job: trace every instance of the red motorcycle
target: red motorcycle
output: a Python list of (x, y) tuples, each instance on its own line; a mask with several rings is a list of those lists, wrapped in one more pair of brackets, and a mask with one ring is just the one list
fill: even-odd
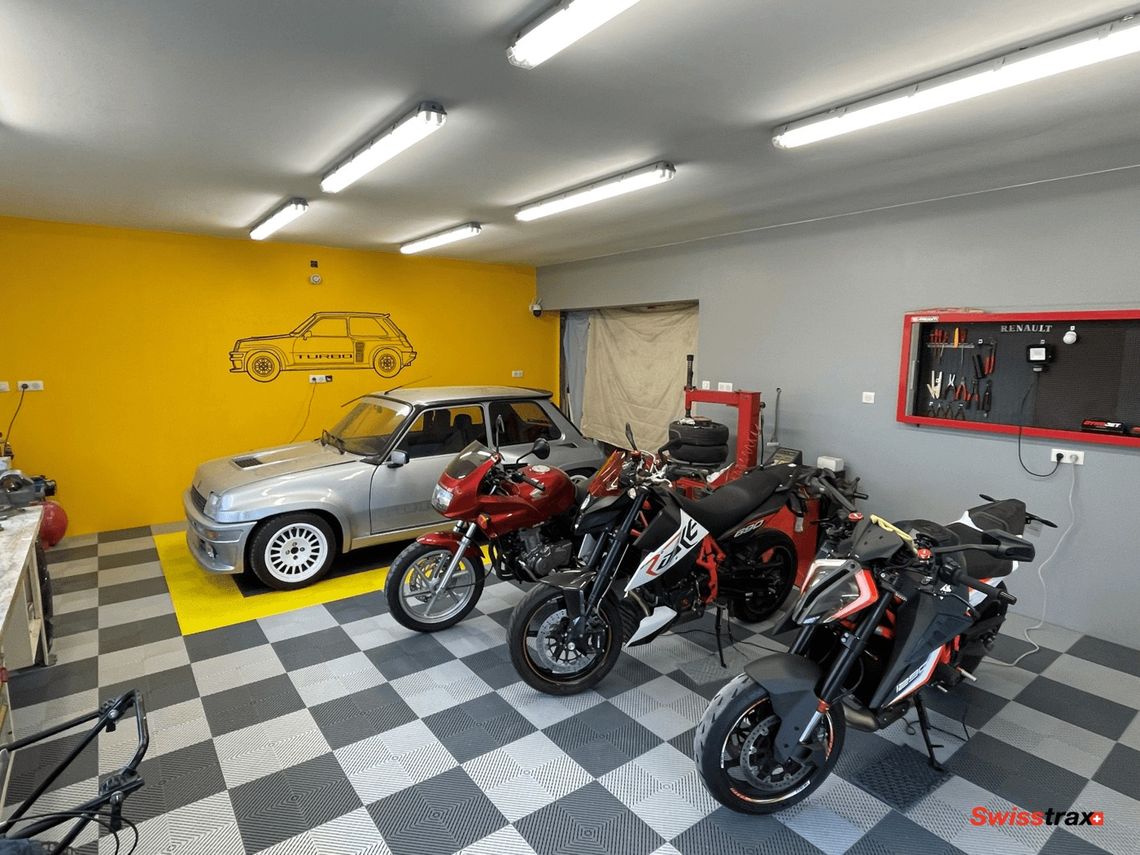
[(471, 443), (450, 462), (434, 489), (430, 503), (440, 515), (458, 521), (453, 530), (424, 535), (400, 553), (391, 566), (385, 588), (390, 611), (400, 624), (416, 631), (433, 632), (451, 627), (465, 618), (482, 594), (485, 572), (481, 547), (488, 546), (492, 568), (501, 578), (535, 582), (556, 568), (570, 566), (574, 556), (573, 525), (577, 495), (576, 484), (561, 470), (538, 463), (526, 464), (521, 461), (530, 455), (542, 461), (550, 455), (548, 442), (541, 437), (516, 463), (505, 463), (501, 454), (477, 442)]

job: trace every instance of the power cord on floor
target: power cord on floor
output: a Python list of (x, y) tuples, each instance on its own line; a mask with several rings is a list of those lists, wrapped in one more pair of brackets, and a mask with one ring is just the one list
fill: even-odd
[(297, 441), (303, 431), (304, 431), (310, 417), (313, 400), (315, 396), (316, 384), (312, 384), (310, 394), (307, 405), (304, 419), (299, 429), (289, 442), (291, 444)]
[(1026, 642), (1032, 645), (1033, 649), (1022, 654), (1011, 662), (1003, 662), (996, 659), (992, 659), (993, 664), (1003, 667), (1015, 667), (1025, 658), (1041, 650), (1041, 646), (1029, 638), (1029, 633), (1044, 627), (1047, 612), (1048, 596), (1048, 590), (1044, 577), (1044, 570), (1053, 560), (1075, 526), (1076, 520), (1074, 500), (1077, 477), (1075, 465), (1070, 465), (1072, 472), (1072, 479), (1068, 499), (1068, 503), (1070, 514), (1070, 522), (1059, 538), (1054, 548), (1048, 557), (1038, 565), (1037, 572), (1041, 586), (1043, 599), (1040, 618), (1036, 624), (1024, 630), (1023, 635)]

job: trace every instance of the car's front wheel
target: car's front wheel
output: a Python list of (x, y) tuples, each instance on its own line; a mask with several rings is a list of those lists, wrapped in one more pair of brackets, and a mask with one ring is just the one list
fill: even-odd
[(382, 377), (389, 378), (396, 376), (400, 371), (402, 367), (402, 362), (399, 354), (394, 350), (390, 348), (381, 348), (375, 355), (373, 359), (373, 366), (375, 371)]
[(327, 574), (332, 564), (336, 550), (336, 537), (330, 524), (317, 514), (303, 512), (283, 515), (269, 520), (256, 530), (250, 545), (250, 566), (258, 579), (268, 587), (279, 590), (297, 589), (312, 584)]
[(246, 372), (254, 380), (260, 382), (269, 382), (276, 378), (282, 369), (281, 359), (271, 351), (262, 350), (251, 353), (246, 359)]

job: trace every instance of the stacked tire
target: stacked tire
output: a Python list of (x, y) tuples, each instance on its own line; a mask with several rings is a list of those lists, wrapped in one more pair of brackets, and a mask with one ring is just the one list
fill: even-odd
[(728, 448), (727, 444), (729, 433), (726, 425), (703, 418), (675, 420), (669, 424), (668, 435), (670, 440), (679, 440), (681, 444), (670, 452), (672, 457), (679, 461), (695, 465), (714, 466), (724, 463), (728, 457)]

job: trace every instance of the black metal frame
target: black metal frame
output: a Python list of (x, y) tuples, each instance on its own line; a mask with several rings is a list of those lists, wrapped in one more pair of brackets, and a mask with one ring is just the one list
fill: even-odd
[[(27, 839), (66, 822), (76, 823), (50, 852), (54, 855), (64, 852), (103, 807), (110, 807), (105, 817), (107, 826), (113, 833), (122, 827), (122, 806), (127, 796), (142, 787), (144, 783), (137, 770), (149, 746), (149, 733), (143, 699), (138, 690), (133, 689), (118, 697), (107, 701), (97, 710), (34, 734), (0, 746), (0, 750), (9, 754), (91, 721), (97, 722), (70, 752), (36, 787), (33, 791), (0, 825), (0, 839)], [(134, 708), (138, 732), (138, 745), (130, 761), (100, 784), (99, 795), (69, 810), (51, 812), (17, 830), (11, 830), (75, 759), (104, 731), (114, 731), (123, 715)]]

